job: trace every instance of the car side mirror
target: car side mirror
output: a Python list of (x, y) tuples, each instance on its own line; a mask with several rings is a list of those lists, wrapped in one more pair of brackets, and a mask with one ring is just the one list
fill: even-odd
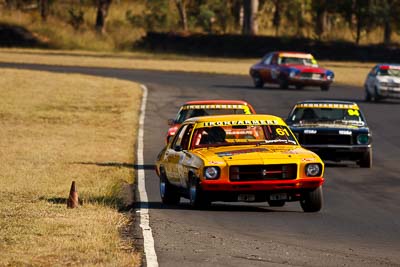
[(176, 145), (174, 148), (175, 151), (178, 152), (182, 151), (183, 149), (180, 145)]
[(173, 119), (168, 119), (167, 123), (168, 123), (169, 126), (173, 126), (175, 124), (175, 120)]

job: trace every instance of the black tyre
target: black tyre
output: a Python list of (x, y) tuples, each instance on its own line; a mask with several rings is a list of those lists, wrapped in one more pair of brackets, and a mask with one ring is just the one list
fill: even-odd
[(372, 148), (367, 152), (365, 152), (361, 159), (358, 161), (358, 165), (362, 168), (371, 168), (372, 166)]
[(196, 177), (192, 176), (189, 180), (189, 186), (188, 190), (189, 200), (190, 206), (197, 209), (203, 209), (208, 207), (212, 204), (211, 203), (206, 197), (204, 193), (201, 189), (199, 185), (199, 181)]
[(323, 85), (320, 87), (321, 91), (328, 91), (330, 88), (330, 86), (328, 85)]
[(270, 207), (283, 207), (285, 205), (285, 201), (281, 200), (269, 200), (268, 203)]
[(261, 74), (255, 73), (254, 73), (252, 77), (253, 79), (253, 81), (255, 88), (263, 88), (264, 84), (264, 83), (260, 75)]
[(289, 86), (287, 78), (284, 76), (280, 76), (278, 79), (278, 83), (280, 88), (283, 89), (288, 89)]
[(365, 88), (365, 101), (369, 102), (370, 100), (371, 102), (371, 95), (366, 86)]
[(378, 93), (378, 90), (375, 86), (374, 90), (374, 94), (373, 99), (375, 102), (379, 102), (381, 99), (381, 98)]
[(174, 186), (170, 184), (166, 177), (165, 173), (161, 173), (160, 178), (160, 192), (161, 200), (163, 204), (169, 204), (174, 205), (179, 204), (180, 200), (180, 195), (179, 193)]
[(300, 201), (300, 204), (304, 212), (316, 212), (320, 211), (323, 205), (323, 197), (322, 188), (321, 186), (311, 191), (303, 193), (302, 198)]

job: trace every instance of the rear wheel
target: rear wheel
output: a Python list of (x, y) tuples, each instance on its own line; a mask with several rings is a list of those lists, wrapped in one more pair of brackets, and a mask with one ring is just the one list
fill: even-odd
[(330, 87), (329, 85), (323, 85), (321, 86), (320, 87), (321, 91), (327, 91), (331, 88)]
[(372, 166), (372, 149), (371, 149), (367, 152), (365, 152), (361, 159), (358, 161), (358, 165), (362, 168), (371, 168)]
[(189, 190), (188, 194), (189, 196), (189, 200), (191, 207), (198, 209), (206, 208), (210, 206), (211, 205), (211, 201), (209, 201), (206, 197), (204, 193), (201, 189), (199, 185), (199, 181), (196, 177), (192, 176), (189, 181)]
[(253, 79), (254, 86), (257, 88), (263, 88), (264, 84), (264, 83), (259, 73), (254, 73), (252, 77)]
[(300, 204), (304, 212), (317, 212), (321, 210), (323, 203), (323, 199), (322, 188), (321, 186), (311, 191), (303, 193), (302, 198), (300, 201)]
[(180, 201), (180, 196), (175, 187), (169, 183), (169, 182), (166, 177), (165, 173), (161, 173), (160, 176), (160, 193), (161, 199), (163, 204), (170, 204), (175, 205), (179, 203)]

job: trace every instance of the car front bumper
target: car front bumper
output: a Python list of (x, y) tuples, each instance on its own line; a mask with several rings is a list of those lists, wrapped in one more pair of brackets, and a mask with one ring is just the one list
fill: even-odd
[(319, 155), (321, 159), (338, 161), (339, 160), (354, 160), (352, 161), (358, 160), (363, 157), (364, 153), (370, 152), (372, 145), (368, 144), (369, 145), (301, 145), (305, 148), (314, 152)]

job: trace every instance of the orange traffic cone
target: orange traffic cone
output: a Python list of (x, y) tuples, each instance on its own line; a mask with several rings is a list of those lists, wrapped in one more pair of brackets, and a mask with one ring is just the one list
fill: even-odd
[(76, 190), (75, 181), (73, 181), (71, 187), (69, 197), (67, 201), (67, 208), (74, 208), (78, 207), (79, 203), (78, 202), (78, 194)]

